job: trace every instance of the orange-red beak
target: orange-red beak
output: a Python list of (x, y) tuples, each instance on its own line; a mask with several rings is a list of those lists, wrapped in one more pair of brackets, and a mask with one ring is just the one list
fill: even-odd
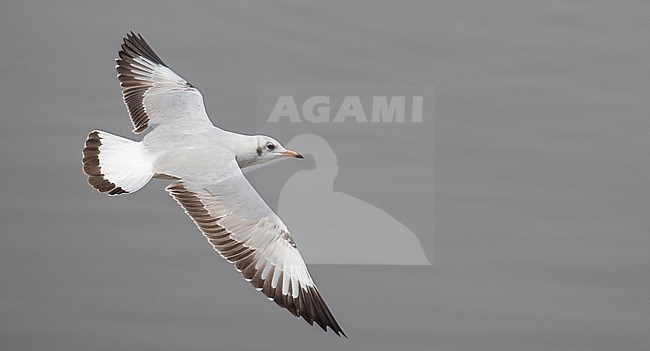
[(287, 150), (283, 152), (280, 154), (284, 157), (287, 157), (303, 159), (304, 158), (301, 154), (291, 150)]

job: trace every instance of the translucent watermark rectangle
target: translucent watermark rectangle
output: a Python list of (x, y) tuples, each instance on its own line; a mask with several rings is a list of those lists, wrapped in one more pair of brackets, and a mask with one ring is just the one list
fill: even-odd
[(304, 155), (306, 159), (299, 163), (279, 162), (248, 174), (249, 178), (264, 194), (269, 203), (288, 226), (307, 263), (336, 264), (427, 265), (433, 263), (435, 218), (434, 213), (434, 87), (429, 85), (258, 85), (257, 104), (257, 131), (272, 136), (289, 148)]

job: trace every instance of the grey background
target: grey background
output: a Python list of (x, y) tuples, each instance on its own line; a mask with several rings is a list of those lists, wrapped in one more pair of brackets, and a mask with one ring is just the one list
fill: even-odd
[[(579, 1), (469, 1), (377, 3), (369, 1), (333, 5), (327, 2), (239, 4), (193, 1), (181, 4), (164, 1), (48, 2), (3, 1), (0, 13), (0, 144), (2, 188), (0, 266), (0, 344), (7, 350), (213, 350), (225, 349), (308, 350), (647, 350), (650, 344), (647, 328), (650, 323), (649, 186), (650, 4), (645, 2)], [(203, 92), (213, 120), (226, 129), (255, 133), (256, 86), (264, 84), (431, 84), (436, 86), (435, 215), (435, 265), (422, 267), (317, 265), (310, 268), (329, 304), (351, 338), (341, 340), (289, 316), (252, 289), (212, 249), (156, 181), (135, 195), (108, 199), (89, 188), (80, 169), (80, 150), (87, 132), (95, 127), (128, 136), (131, 128), (121, 101), (113, 66), (120, 39), (128, 29), (143, 32), (165, 60)], [(420, 237), (425, 250), (433, 249), (433, 238)], [(400, 155), (393, 155), (384, 162), (399, 162)]]

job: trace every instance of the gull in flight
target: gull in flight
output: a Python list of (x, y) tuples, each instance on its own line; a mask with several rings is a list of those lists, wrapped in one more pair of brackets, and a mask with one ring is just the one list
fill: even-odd
[(303, 158), (301, 154), (285, 149), (275, 138), (259, 135), (244, 135), (223, 130), (214, 126), (206, 113), (201, 92), (167, 66), (140, 35), (130, 32), (123, 40), (116, 66), (124, 100), (136, 133), (148, 132), (141, 143), (98, 130), (89, 133), (83, 152), (83, 171), (88, 177), (88, 183), (100, 192), (115, 195), (132, 193), (140, 189), (153, 178), (175, 180), (166, 189), (192, 219), (217, 252), (228, 261), (258, 290), (297, 317), (302, 317), (312, 326), (314, 322), (326, 331), (328, 327), (339, 336), (346, 336), (319, 292), (287, 227), (258, 194), (244, 176), (241, 169), (281, 158)]

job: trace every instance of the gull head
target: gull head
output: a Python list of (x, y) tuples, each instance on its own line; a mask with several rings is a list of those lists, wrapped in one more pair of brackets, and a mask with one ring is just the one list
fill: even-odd
[(261, 163), (284, 157), (293, 158), (297, 158), (301, 159), (305, 158), (299, 153), (291, 150), (288, 150), (283, 146), (276, 140), (270, 137), (266, 136), (256, 136), (256, 147), (255, 151), (259, 160), (260, 161), (256, 163)]
[(236, 153), (237, 155), (237, 160), (241, 168), (243, 168), (264, 163), (281, 158), (294, 158), (303, 159), (304, 157), (296, 151), (288, 150), (278, 141), (270, 137), (261, 135), (260, 135), (246, 137), (246, 141), (238, 145)]

